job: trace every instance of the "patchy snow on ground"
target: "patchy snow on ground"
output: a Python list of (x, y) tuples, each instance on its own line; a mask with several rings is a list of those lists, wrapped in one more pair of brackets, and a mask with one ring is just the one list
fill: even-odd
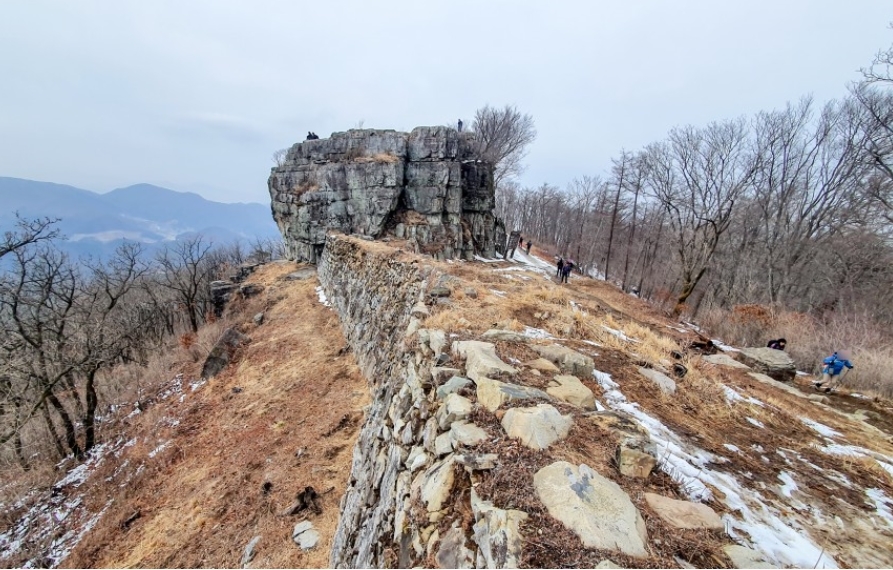
[(496, 263), (506, 261), (501, 258), (485, 258), (481, 256), (475, 254), (474, 258), (477, 262), (478, 261), (485, 263)]
[(740, 350), (724, 343), (720, 340), (716, 339), (711, 339), (711, 341), (716, 347), (725, 352), (740, 352)]
[(534, 339), (554, 339), (555, 337), (548, 332), (542, 329), (526, 326), (521, 333), (523, 336)]
[(874, 488), (866, 489), (866, 494), (870, 499), (874, 505), (879, 516), (885, 519), (890, 526), (893, 526), (893, 511), (891, 511), (891, 506), (893, 506), (893, 502), (882, 490)]
[[(22, 548), (34, 543), (50, 541), (49, 549), (39, 556), (24, 563), (23, 568), (57, 566), (101, 518), (110, 505), (110, 500), (98, 513), (91, 513), (83, 507), (83, 497), (76, 491), (110, 454), (118, 455), (123, 448), (133, 445), (133, 441), (120, 439), (116, 442), (97, 445), (84, 462), (74, 467), (52, 486), (52, 490), (21, 514), (16, 522), (0, 534), (0, 561), (7, 560), (20, 553)], [(30, 495), (15, 505), (14, 509), (23, 509), (28, 498), (34, 498)], [(61, 528), (58, 523), (65, 521), (69, 530), (60, 536)]]
[(842, 436), (841, 433), (819, 422), (812, 420), (808, 418), (799, 418), (802, 422), (823, 436), (827, 438), (832, 438), (836, 436)]
[[(731, 537), (763, 554), (770, 561), (780, 565), (814, 568), (838, 568), (835, 560), (809, 538), (807, 529), (785, 509), (777, 508), (757, 491), (744, 488), (733, 475), (712, 469), (709, 465), (718, 463), (717, 456), (684, 442), (660, 421), (646, 413), (637, 404), (629, 402), (609, 374), (595, 370), (593, 376), (604, 392), (604, 397), (610, 408), (630, 414), (648, 430), (658, 450), (658, 467), (675, 480), (691, 501), (704, 501), (714, 498), (726, 504), (731, 512), (722, 516)], [(715, 498), (711, 486), (722, 493), (723, 499)], [(786, 489), (795, 490), (784, 481)]]
[(507, 295), (507, 293), (503, 291), (495, 289), (489, 289), (490, 292), (504, 299)]
[(636, 343), (640, 343), (641, 341), (628, 336), (622, 331), (609, 327), (605, 325), (601, 325), (603, 329), (621, 340)]
[(748, 422), (755, 426), (759, 428), (765, 428), (765, 425), (760, 421), (754, 418), (748, 416), (748, 417), (745, 418)]
[(779, 473), (777, 477), (783, 484), (779, 491), (785, 496), (789, 498), (792, 497), (792, 492), (798, 490), (798, 487), (791, 474), (785, 471)]
[(740, 401), (753, 404), (761, 407), (765, 407), (765, 404), (761, 401), (755, 398), (748, 396), (744, 396), (739, 393), (729, 386), (723, 385), (724, 392), (728, 403), (733, 404)]
[(315, 290), (316, 290), (318, 297), (320, 303), (327, 307), (331, 308), (332, 306), (321, 286), (317, 286)]
[(735, 445), (726, 443), (722, 445), (727, 449), (736, 453), (740, 453), (740, 449), (736, 446)]

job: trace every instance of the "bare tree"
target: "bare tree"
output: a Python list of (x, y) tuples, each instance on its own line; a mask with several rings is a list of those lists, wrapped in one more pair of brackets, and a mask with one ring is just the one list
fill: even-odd
[(523, 161), (530, 143), (534, 141), (537, 135), (533, 119), (530, 115), (522, 114), (515, 106), (507, 105), (501, 109), (487, 105), (476, 111), (472, 127), (475, 136), (477, 156), (494, 167), (494, 182), (497, 188), (504, 182), (516, 176), (523, 171)]
[(275, 151), (272, 156), (272, 160), (276, 165), (278, 167), (284, 166), (288, 151), (286, 147)]
[(16, 230), (8, 230), (4, 232), (2, 241), (0, 241), (0, 258), (16, 250), (37, 242), (55, 239), (59, 232), (51, 227), (58, 221), (47, 218), (43, 218), (31, 220), (26, 220), (17, 216)]
[(161, 285), (168, 289), (174, 294), (189, 322), (190, 330), (194, 333), (198, 331), (199, 325), (203, 322), (207, 303), (207, 289), (212, 277), (212, 269), (209, 259), (213, 246), (199, 235), (185, 240), (176, 242), (160, 251), (156, 258), (162, 270)]

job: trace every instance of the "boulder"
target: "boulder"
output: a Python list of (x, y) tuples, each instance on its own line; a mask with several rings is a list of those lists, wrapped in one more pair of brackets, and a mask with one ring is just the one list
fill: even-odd
[(449, 428), (450, 424), (456, 421), (464, 419), (472, 412), (473, 406), (470, 400), (455, 393), (451, 393), (445, 397), (441, 406), (437, 411), (436, 416), (440, 429), (444, 430)]
[(220, 373), (229, 363), (232, 357), (237, 349), (250, 341), (250, 338), (233, 328), (227, 328), (211, 350), (204, 363), (201, 374), (202, 378), (208, 379)]
[(474, 552), (469, 549), (465, 546), (465, 534), (462, 529), (454, 525), (444, 535), (441, 540), (435, 559), (438, 568), (446, 568), (467, 569), (474, 568)]
[(461, 446), (474, 446), (488, 439), (489, 436), (487, 432), (476, 425), (465, 421), (458, 421), (453, 423), (449, 432), (448, 432), (453, 449), (457, 449)]
[(492, 343), (477, 341), (459, 341), (454, 343), (454, 351), (466, 360), (466, 372), (468, 377), (476, 381), (481, 378), (485, 378), (491, 375), (505, 374), (512, 375), (517, 374), (517, 370), (504, 362), (496, 355), (495, 347)]
[(579, 466), (563, 461), (559, 461), (539, 470), (534, 477), (534, 486), (539, 499), (546, 507), (550, 515), (562, 523), (579, 537), (585, 547), (603, 550), (617, 550), (630, 556), (645, 557), (648, 553), (646, 549), (647, 535), (644, 521), (628, 496), (620, 486), (597, 473), (584, 464)]
[(642, 375), (657, 385), (664, 394), (670, 395), (675, 393), (676, 387), (675, 381), (664, 374), (656, 370), (642, 367), (639, 367), (638, 370)]
[(764, 374), (776, 380), (784, 382), (789, 382), (793, 380), (796, 374), (796, 367), (794, 362), (788, 354), (784, 351), (773, 349), (766, 347), (750, 347), (741, 349), (739, 357), (742, 363), (750, 366), (756, 371)]
[(616, 453), (616, 461), (619, 472), (625, 476), (646, 480), (650, 475), (657, 463), (656, 458), (651, 454), (640, 449), (630, 446), (626, 443), (621, 443), (618, 447)]
[(264, 286), (259, 284), (253, 283), (247, 283), (241, 285), (239, 290), (242, 297), (247, 299), (255, 296), (259, 294), (265, 290)]
[[(444, 399), (450, 394), (455, 393), (467, 386), (471, 385), (471, 381), (466, 378), (453, 375), (448, 381), (441, 385), (436, 390), (436, 395), (438, 399)], [(448, 370), (455, 370), (453, 369), (445, 369)]]
[(434, 441), (434, 454), (438, 457), (448, 454), (453, 451), (453, 442), (448, 431), (437, 436)]
[(228, 281), (217, 280), (219, 281), (212, 281), (209, 285), (211, 301), (215, 316), (219, 318), (222, 314), (225, 307), (231, 298), (233, 293), (239, 286), (238, 284)]
[(264, 314), (265, 313), (262, 312), (255, 314), (253, 318), (253, 321), (256, 326), (260, 326), (263, 324), (264, 320)]
[(308, 550), (317, 546), (320, 538), (319, 532), (314, 527), (311, 521), (303, 521), (296, 524), (293, 531), (292, 537), (295, 543), (303, 550)]
[(476, 492), (472, 487), (471, 494), (471, 505), (475, 520), (473, 527), (474, 539), (478, 546), (484, 563), (477, 566), (489, 568), (518, 568), (521, 558), (523, 541), (520, 532), (520, 524), (529, 517), (526, 512), (515, 510), (505, 510), (497, 508), (489, 501), (484, 501), (479, 498)]
[(532, 345), (533, 350), (541, 356), (557, 365), (561, 371), (579, 377), (587, 378), (591, 376), (594, 368), (594, 362), (591, 358), (572, 349), (558, 345)]
[(708, 363), (716, 365), (720, 365), (734, 368), (745, 369), (750, 369), (750, 367), (724, 354), (711, 354), (713, 355), (702, 356), (702, 360)]
[(417, 478), (420, 498), (429, 513), (437, 512), (443, 509), (444, 504), (452, 489), (455, 479), (455, 469), (456, 461), (454, 455), (449, 455), (443, 460), (432, 465)]
[(724, 526), (719, 516), (708, 506), (703, 504), (673, 499), (652, 493), (645, 493), (646, 502), (659, 518), (672, 528), (681, 529), (696, 529), (723, 530)]
[(534, 400), (538, 399), (547, 400), (551, 400), (551, 396), (539, 389), (501, 382), (484, 377), (476, 381), (476, 390), (478, 402), (490, 412), (494, 412), (505, 403), (520, 400)]
[(568, 375), (557, 375), (553, 379), (546, 391), (552, 397), (590, 411), (595, 409), (595, 398), (593, 392), (580, 381), (577, 377)]
[(529, 367), (540, 372), (555, 373), (559, 372), (560, 370), (557, 366), (550, 361), (543, 358), (539, 358), (525, 364), (525, 366)]
[(722, 549), (732, 562), (733, 568), (746, 569), (773, 569), (778, 567), (772, 564), (768, 563), (763, 555), (756, 551), (746, 547), (738, 545), (727, 545)]
[(522, 444), (535, 450), (543, 450), (553, 443), (565, 439), (573, 425), (573, 418), (561, 415), (556, 408), (548, 404), (540, 404), (532, 408), (510, 408), (503, 417), (501, 423), (507, 434), (511, 437), (519, 440)]

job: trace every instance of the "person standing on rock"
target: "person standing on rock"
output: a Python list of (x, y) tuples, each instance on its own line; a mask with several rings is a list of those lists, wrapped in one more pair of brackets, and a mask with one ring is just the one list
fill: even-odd
[(848, 351), (840, 350), (823, 360), (822, 379), (813, 383), (816, 389), (829, 393), (839, 387), (849, 370), (853, 368), (853, 364), (850, 362)]
[(461, 134), (463, 126), (463, 122), (460, 118), (457, 125), (459, 127), (457, 129)]

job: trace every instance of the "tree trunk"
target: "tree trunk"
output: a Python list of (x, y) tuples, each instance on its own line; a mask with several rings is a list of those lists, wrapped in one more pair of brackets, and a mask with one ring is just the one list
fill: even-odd
[(64, 406), (52, 392), (47, 396), (47, 400), (51, 403), (58, 414), (65, 430), (65, 439), (68, 449), (73, 455), (79, 459), (83, 457), (82, 451), (77, 441), (76, 428)]
[(85, 388), (86, 404), (86, 410), (83, 418), (83, 422), (85, 433), (84, 452), (88, 452), (95, 444), (95, 412), (98, 405), (98, 400), (95, 388), (95, 379), (97, 371), (92, 369), (88, 374)]

